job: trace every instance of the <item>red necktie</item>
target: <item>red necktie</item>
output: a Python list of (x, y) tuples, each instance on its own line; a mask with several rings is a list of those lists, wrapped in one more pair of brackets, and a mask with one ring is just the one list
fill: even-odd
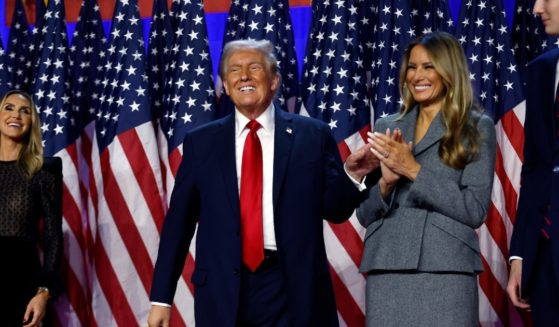
[(252, 120), (246, 125), (250, 130), (245, 141), (242, 158), (240, 193), (241, 233), (242, 241), (242, 256), (244, 264), (252, 271), (255, 271), (264, 258), (263, 237), (262, 212), (262, 192), (263, 174), (262, 149), (260, 141), (256, 132), (261, 126), (257, 121)]

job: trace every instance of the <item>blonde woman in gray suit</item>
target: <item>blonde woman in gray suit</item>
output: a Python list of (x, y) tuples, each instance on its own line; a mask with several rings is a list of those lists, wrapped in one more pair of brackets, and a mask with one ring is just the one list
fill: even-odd
[(480, 113), (475, 104), (466, 60), (460, 44), (449, 33), (435, 32), (420, 37), (411, 43), (406, 50), (401, 67), (399, 87), (404, 104), (401, 113), (379, 119), (375, 126), (375, 133), (368, 134), (371, 151), (380, 159), (382, 176), (370, 190), (368, 199), (361, 204), (356, 214), (360, 222), (366, 229), (364, 253), (360, 269), (367, 274), (366, 307), (367, 326), (478, 326), (478, 303), (477, 274), (482, 271), (478, 239), (475, 230), (483, 223), (489, 204), (494, 171), (496, 142), (493, 120)]

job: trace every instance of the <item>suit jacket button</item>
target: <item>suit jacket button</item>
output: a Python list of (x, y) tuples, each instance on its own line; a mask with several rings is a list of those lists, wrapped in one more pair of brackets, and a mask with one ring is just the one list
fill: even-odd
[(235, 268), (234, 270), (233, 268), (233, 273), (234, 275), (238, 275), (239, 273), (239, 269)]
[(552, 171), (554, 172), (552, 173), (559, 173), (559, 166), (554, 166)]

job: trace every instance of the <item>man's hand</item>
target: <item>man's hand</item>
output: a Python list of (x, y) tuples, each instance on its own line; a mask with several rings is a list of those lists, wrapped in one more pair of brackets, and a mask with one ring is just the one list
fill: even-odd
[(521, 290), (522, 268), (522, 260), (512, 260), (511, 265), (510, 274), (506, 290), (510, 298), (513, 305), (521, 309), (530, 309), (530, 306), (526, 300), (522, 298), (520, 291)]
[(163, 306), (157, 305), (152, 305), (148, 318), (148, 327), (169, 327), (170, 325), (171, 308)]
[(345, 164), (346, 170), (349, 175), (356, 180), (360, 182), (362, 181), (363, 177), (374, 170), (379, 167), (379, 159), (370, 151), (371, 145), (367, 143), (359, 149), (347, 157)]

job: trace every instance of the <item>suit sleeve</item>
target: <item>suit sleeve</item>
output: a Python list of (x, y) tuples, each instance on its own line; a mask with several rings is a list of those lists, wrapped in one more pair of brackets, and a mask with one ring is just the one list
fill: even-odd
[[(526, 99), (526, 112), (524, 128), (524, 155), (521, 173), (521, 181), (516, 219), (511, 240), (509, 252), (511, 256), (525, 257), (527, 252), (532, 252), (535, 246), (533, 237), (534, 229), (531, 224), (543, 217), (549, 196), (549, 168), (545, 155), (551, 151), (547, 145), (549, 140), (546, 136), (547, 131), (545, 127), (550, 125), (546, 124), (545, 117), (551, 117), (552, 95), (553, 90), (550, 86), (554, 83), (547, 78), (541, 78), (549, 75), (546, 70), (553, 71), (557, 60), (548, 61), (537, 61), (528, 66), (528, 78), (525, 89)], [(549, 96), (550, 101), (544, 100), (545, 96)]]
[(366, 196), (367, 192), (361, 192), (350, 179), (344, 170), (337, 145), (328, 127), (324, 125), (322, 136), (323, 140), (323, 152), (324, 172), (323, 172), (325, 187), (323, 202), (323, 217), (332, 222), (337, 223), (343, 222), (349, 218), (359, 203), (363, 201)]
[(473, 228), (477, 228), (483, 223), (489, 205), (495, 166), (496, 144), (495, 128), (492, 120), (486, 116), (482, 116), (477, 125), (480, 135), (480, 148), (478, 156), (464, 168), (459, 182), (443, 178), (427, 165), (423, 165), (409, 191), (408, 199), (417, 205), (440, 213)]
[(183, 269), (185, 261), (196, 226), (199, 213), (199, 198), (195, 181), (195, 157), (192, 136), (186, 135), (183, 145), (183, 158), (176, 177), (168, 212), (165, 219), (161, 236), (150, 296), (152, 302), (171, 304), (175, 294), (177, 282)]
[[(367, 227), (375, 221), (385, 216), (390, 210), (393, 197), (395, 193), (393, 190), (387, 203), (381, 194), (378, 182), (381, 176), (375, 176), (381, 171), (378, 169), (371, 174), (367, 178), (372, 180), (375, 182), (371, 186), (367, 197), (360, 205), (357, 210), (357, 218), (362, 226)], [(376, 122), (374, 130), (377, 131), (382, 131), (386, 129), (386, 123), (385, 119), (380, 119)]]

